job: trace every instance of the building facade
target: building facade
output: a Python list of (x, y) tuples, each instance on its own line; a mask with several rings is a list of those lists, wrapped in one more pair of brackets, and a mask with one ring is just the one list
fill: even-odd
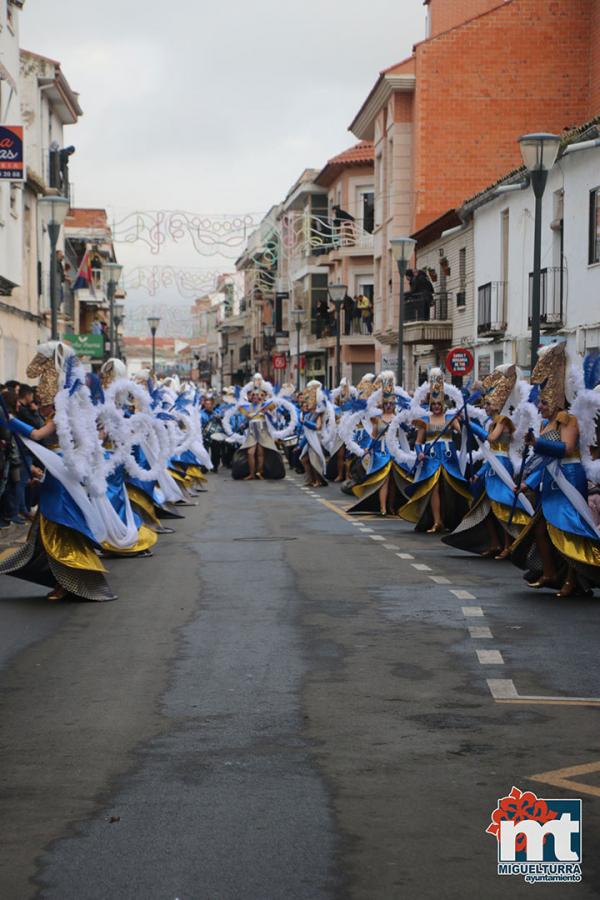
[(599, 108), (600, 53), (598, 43), (600, 0), (496, 0), (427, 1), (428, 37), (415, 46), (410, 58), (383, 71), (350, 127), (355, 136), (375, 143), (375, 334), (384, 357), (397, 349), (399, 278), (389, 247), (390, 238), (418, 231), (519, 164), (518, 135), (541, 130), (558, 133), (595, 115)]

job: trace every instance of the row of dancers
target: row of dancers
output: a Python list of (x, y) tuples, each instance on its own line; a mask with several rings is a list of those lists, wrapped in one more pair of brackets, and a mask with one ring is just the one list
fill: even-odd
[(416, 530), (439, 535), (451, 546), (500, 561), (508, 559), (522, 569), (531, 588), (555, 590), (560, 598), (590, 594), (600, 583), (600, 471), (598, 421), (600, 410), (600, 356), (569, 361), (563, 341), (544, 347), (529, 381), (523, 379), (515, 365), (500, 365), (470, 396), (445, 380), (442, 370), (432, 368), (429, 379), (410, 396), (395, 380), (393, 372), (365, 376), (355, 388), (345, 380), (330, 394), (315, 380), (296, 396), (291, 385), (276, 390), (258, 374), (235, 398), (229, 396), (222, 419), (221, 439), (238, 445), (232, 469), (233, 478), (280, 478), (285, 474), (280, 450), (284, 448), (291, 465), (306, 473), (307, 483), (316, 488), (341, 481), (342, 490), (354, 496), (348, 513), (397, 516), (415, 525)]

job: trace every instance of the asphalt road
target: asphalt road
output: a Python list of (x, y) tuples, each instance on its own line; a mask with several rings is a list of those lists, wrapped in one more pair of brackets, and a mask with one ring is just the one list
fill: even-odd
[[(437, 898), (597, 897), (600, 893), (600, 601), (563, 601), (528, 590), (514, 567), (464, 556), (396, 520), (348, 520), (337, 488), (303, 491), (300, 478), (278, 483), (233, 483), (226, 473), (210, 477), (210, 489), (170, 536), (163, 536), (152, 559), (112, 561), (112, 580), (121, 598), (113, 604), (47, 604), (41, 591), (6, 577), (0, 584), (0, 900), (283, 900)], [(583, 883), (527, 886), (520, 878), (496, 875), (496, 840), (485, 832), (496, 801), (514, 786), (548, 797), (583, 798)], [(554, 786), (533, 776), (575, 766), (585, 767), (569, 786)]]

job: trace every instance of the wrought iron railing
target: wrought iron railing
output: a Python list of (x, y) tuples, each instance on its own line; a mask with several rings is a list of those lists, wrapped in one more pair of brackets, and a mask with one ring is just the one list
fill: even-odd
[(478, 291), (478, 334), (493, 333), (498, 333), (506, 330), (508, 283), (504, 281), (495, 281), (479, 286)]
[[(549, 267), (541, 270), (540, 296), (540, 323), (549, 327), (563, 325), (564, 321), (565, 268), (561, 267)], [(531, 325), (532, 319), (533, 273), (529, 273), (529, 325)]]
[(449, 307), (450, 293), (445, 291), (432, 294), (428, 293), (412, 294), (407, 295), (405, 301), (405, 314), (404, 318), (405, 322), (448, 321), (450, 317)]

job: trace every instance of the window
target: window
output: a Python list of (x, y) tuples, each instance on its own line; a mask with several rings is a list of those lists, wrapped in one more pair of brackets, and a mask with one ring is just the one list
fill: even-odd
[(459, 248), (459, 290), (456, 296), (456, 304), (458, 308), (464, 308), (466, 304), (466, 248)]
[(364, 231), (370, 234), (372, 234), (374, 230), (374, 214), (375, 210), (374, 203), (374, 192), (371, 190), (360, 190), (360, 218), (362, 219)]
[(600, 187), (595, 189), (590, 192), (589, 222), (589, 265), (600, 263)]

